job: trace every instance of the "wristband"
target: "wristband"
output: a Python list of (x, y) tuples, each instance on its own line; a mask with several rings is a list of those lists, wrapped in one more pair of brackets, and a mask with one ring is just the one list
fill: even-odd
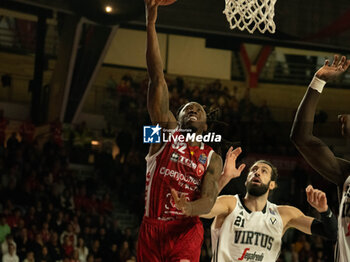
[(311, 88), (319, 92), (320, 93), (322, 93), (324, 87), (326, 83), (327, 82), (319, 78), (315, 75), (314, 76), (309, 86)]
[(327, 211), (320, 213), (321, 217), (322, 218), (326, 218), (328, 219), (333, 216), (332, 212), (329, 207), (328, 207)]

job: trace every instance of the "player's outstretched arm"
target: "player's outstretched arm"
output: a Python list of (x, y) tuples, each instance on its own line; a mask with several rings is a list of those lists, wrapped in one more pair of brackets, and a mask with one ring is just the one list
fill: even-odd
[(241, 164), (237, 169), (236, 165), (236, 161), (238, 157), (241, 153), (242, 151), (241, 147), (239, 147), (233, 150), (233, 146), (232, 148), (231, 146), (227, 152), (223, 170), (222, 174), (219, 179), (218, 184), (218, 192), (220, 193), (225, 186), (229, 183), (231, 179), (239, 177), (244, 169), (246, 165), (245, 164)]
[(349, 174), (350, 168), (350, 162), (335, 157), (330, 148), (318, 138), (313, 135), (313, 126), (316, 109), (322, 90), (321, 86), (337, 77), (346, 71), (350, 65), (350, 61), (343, 57), (340, 59), (335, 54), (333, 63), (330, 66), (328, 61), (326, 61), (323, 67), (316, 72), (315, 76), (299, 106), (293, 124), (290, 137), (295, 146), (311, 166), (323, 176), (332, 182), (340, 186), (342, 186), (346, 178)]
[(158, 6), (162, 4), (165, 0), (145, 0), (146, 12), (147, 43), (146, 56), (147, 67), (149, 78), (149, 84), (147, 102), (148, 111), (153, 124), (159, 124), (165, 128), (176, 128), (176, 122), (175, 118), (169, 109), (169, 99), (168, 88), (164, 77), (162, 60), (155, 25), (157, 18)]
[(279, 207), (280, 214), (284, 220), (285, 224), (284, 231), (291, 227), (295, 228), (307, 234), (317, 235), (333, 240), (337, 240), (337, 219), (328, 207), (327, 202), (326, 194), (319, 190), (315, 189), (310, 185), (306, 188), (307, 200), (310, 205), (316, 209), (320, 214), (320, 220), (309, 216), (305, 216), (300, 210), (294, 207), (290, 206), (283, 206)]
[(235, 207), (236, 205), (236, 199), (234, 196), (230, 195), (223, 195), (218, 197), (213, 207), (209, 213), (207, 214), (200, 215), (201, 218), (205, 218), (210, 219), (218, 216), (222, 216), (225, 217), (230, 214)]
[(213, 207), (215, 203), (218, 193), (218, 181), (221, 174), (222, 168), (222, 159), (217, 153), (213, 153), (210, 164), (206, 172), (202, 183), (201, 192), (201, 197), (194, 201), (188, 202), (183, 195), (179, 197), (177, 192), (172, 188), (172, 195), (174, 199), (176, 207), (183, 212), (186, 216), (198, 216), (204, 214), (208, 214)]

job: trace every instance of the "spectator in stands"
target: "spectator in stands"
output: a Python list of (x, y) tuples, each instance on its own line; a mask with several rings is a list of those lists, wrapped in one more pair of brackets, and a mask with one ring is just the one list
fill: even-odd
[(55, 232), (53, 232), (51, 236), (51, 240), (50, 241), (47, 245), (51, 258), (55, 261), (61, 260), (63, 257), (63, 250), (58, 240), (58, 234)]
[(54, 261), (51, 257), (48, 251), (48, 248), (45, 246), (43, 246), (41, 252), (38, 256), (38, 259), (36, 259), (40, 262), (44, 261), (47, 262), (54, 262)]
[(28, 236), (28, 232), (27, 228), (22, 228), (20, 232), (19, 236), (15, 241), (17, 245), (17, 253), (21, 261), (25, 258), (32, 247), (32, 241), (29, 240)]
[(68, 261), (73, 262), (82, 262), (79, 258), (79, 254), (77, 249), (75, 249), (73, 253), (73, 255), (71, 259)]
[(54, 223), (53, 226), (53, 230), (57, 232), (60, 236), (61, 234), (64, 230), (65, 224), (63, 219), (64, 215), (63, 211), (61, 210), (59, 210), (57, 214), (57, 218)]
[(65, 235), (63, 239), (63, 243), (62, 246), (63, 250), (63, 254), (65, 258), (67, 257), (69, 258), (73, 256), (74, 249), (74, 245), (72, 240), (70, 239), (68, 235)]
[(28, 211), (25, 217), (25, 223), (29, 228), (33, 225), (37, 223), (36, 212), (35, 208), (34, 206), (30, 206)]
[(95, 259), (93, 254), (89, 254), (87, 258), (87, 262), (95, 262)]
[(3, 254), (2, 258), (2, 262), (19, 262), (19, 258), (16, 253), (16, 248), (14, 244), (12, 243), (10, 243), (8, 247), (8, 252), (4, 254)]
[[(72, 220), (71, 223), (73, 228), (73, 232), (77, 235), (79, 235), (81, 231), (80, 225), (79, 223), (79, 219), (78, 215), (75, 215), (74, 215)], [(77, 212), (75, 213), (77, 214)]]
[(83, 238), (86, 245), (86, 246), (91, 247), (93, 242), (93, 237), (91, 233), (91, 229), (90, 226), (85, 226), (83, 229), (83, 231), (81, 235), (82, 239)]
[(35, 240), (33, 244), (32, 249), (34, 252), (35, 258), (37, 258), (41, 255), (42, 251), (43, 246), (44, 248), (44, 243), (42, 239), (42, 235), (39, 233), (38, 232), (35, 236)]
[(49, 224), (46, 222), (44, 222), (42, 226), (41, 233), (43, 241), (46, 245), (47, 241), (48, 243), (51, 237), (51, 233), (49, 228)]
[(88, 198), (86, 206), (86, 211), (90, 213), (91, 214), (97, 214), (99, 206), (99, 204), (95, 193), (92, 193), (90, 198)]
[(103, 252), (102, 254), (99, 240), (94, 240), (92, 247), (90, 251), (91, 251), (90, 253), (92, 254), (94, 258), (94, 262), (102, 262)]
[(103, 261), (107, 261), (120, 262), (119, 255), (118, 245), (115, 243), (113, 243), (110, 247), (110, 249), (106, 253), (103, 259)]
[(3, 255), (8, 253), (9, 251), (9, 246), (12, 245), (16, 248), (16, 243), (14, 242), (13, 235), (9, 234), (6, 237), (5, 241), (2, 242), (1, 247), (1, 252)]
[(21, 210), (19, 208), (15, 208), (12, 215), (8, 216), (7, 219), (8, 225), (12, 228), (10, 229), (14, 229), (18, 228), (20, 219), (21, 219)]
[(68, 224), (65, 231), (61, 234), (60, 239), (61, 244), (63, 245), (65, 241), (64, 239), (67, 237), (68, 237), (74, 247), (77, 245), (77, 236), (74, 231), (73, 229), (73, 225), (70, 223), (68, 223)]
[(80, 211), (85, 211), (87, 206), (87, 203), (88, 199), (86, 195), (86, 187), (87, 186), (83, 185), (79, 187), (77, 191), (78, 191), (76, 195), (75, 193), (74, 199), (75, 209)]
[(34, 253), (31, 251), (30, 251), (26, 253), (26, 258), (22, 261), (25, 262), (35, 262), (35, 260)]
[(322, 249), (317, 249), (316, 252), (316, 259), (313, 261), (318, 262), (326, 262), (332, 260), (328, 258), (324, 253)]
[(131, 96), (132, 94), (132, 86), (133, 80), (131, 76), (129, 75), (124, 75), (121, 80), (120, 84), (117, 87), (117, 91), (120, 95), (125, 96)]
[(98, 217), (98, 223), (97, 227), (100, 228), (105, 228), (109, 226), (107, 224), (104, 216), (100, 214)]
[(60, 198), (61, 207), (65, 210), (68, 211), (72, 212), (74, 209), (74, 201), (72, 191), (70, 188), (65, 188), (67, 189), (64, 189), (63, 193)]
[(102, 227), (97, 231), (99, 231), (98, 238), (99, 239), (102, 252), (106, 252), (109, 246), (109, 242), (107, 236), (106, 228)]
[(104, 214), (110, 215), (113, 210), (113, 204), (110, 198), (110, 194), (109, 193), (105, 193), (103, 198), (101, 202), (100, 201), (99, 209), (99, 213), (102, 215), (106, 215)]
[(87, 260), (87, 256), (88, 258), (89, 251), (84, 242), (84, 238), (80, 236), (78, 239), (78, 244), (76, 250), (78, 251), (78, 255), (80, 262), (86, 262)]
[(124, 240), (122, 243), (119, 253), (119, 256), (120, 262), (126, 262), (127, 260), (131, 258), (131, 252), (130, 250), (128, 241)]
[(134, 242), (135, 238), (135, 236), (134, 236), (131, 228), (129, 227), (128, 226), (125, 230), (124, 234), (123, 241), (127, 241), (128, 243), (129, 248), (131, 248)]

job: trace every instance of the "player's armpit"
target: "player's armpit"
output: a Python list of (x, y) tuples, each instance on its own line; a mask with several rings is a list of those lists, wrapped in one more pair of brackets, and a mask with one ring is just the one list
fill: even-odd
[(224, 195), (218, 197), (213, 207), (209, 213), (208, 214), (200, 215), (200, 217), (209, 219), (213, 218), (217, 216), (226, 216), (230, 214), (234, 208), (236, 204), (236, 199), (234, 196), (228, 195)]
[(213, 153), (209, 166), (206, 172), (202, 183), (201, 192), (201, 198), (190, 203), (192, 208), (191, 216), (196, 216), (209, 213), (213, 206), (216, 200), (218, 193), (218, 181), (221, 174), (223, 165), (221, 157), (217, 153)]

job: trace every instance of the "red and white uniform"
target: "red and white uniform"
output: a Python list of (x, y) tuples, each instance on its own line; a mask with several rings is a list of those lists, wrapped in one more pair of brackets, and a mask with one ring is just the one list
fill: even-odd
[[(180, 210), (176, 209), (171, 193), (171, 187), (181, 194), (185, 194), (188, 201), (193, 201), (200, 198), (200, 191), (202, 180), (209, 164), (213, 153), (213, 149), (203, 143), (199, 146), (192, 147), (186, 142), (180, 142), (173, 139), (169, 142), (164, 143), (160, 150), (151, 156), (146, 155), (147, 166), (145, 200), (145, 212), (143, 221), (140, 231), (138, 253), (138, 261), (150, 261), (154, 262), (161, 261), (165, 258), (169, 261), (199, 261), (200, 249), (203, 238), (203, 228), (198, 217), (185, 217)], [(178, 131), (175, 131), (172, 136), (174, 138), (182, 134)], [(152, 254), (152, 249), (159, 254)]]

